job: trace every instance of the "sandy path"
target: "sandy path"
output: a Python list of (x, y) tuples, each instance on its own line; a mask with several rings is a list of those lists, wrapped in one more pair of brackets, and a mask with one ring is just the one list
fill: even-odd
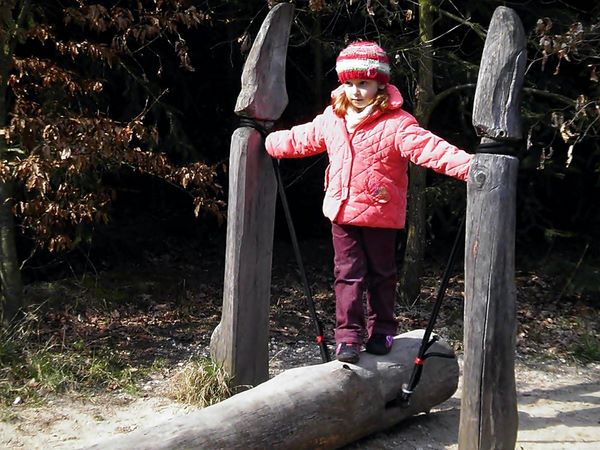
[[(555, 362), (533, 368), (518, 364), (517, 375), (520, 428), (516, 448), (525, 450), (600, 449), (600, 364), (583, 367), (569, 366)], [(133, 398), (126, 396), (102, 396), (85, 400), (61, 399), (39, 408), (13, 407), (0, 424), (0, 447), (8, 449), (71, 449), (81, 447), (117, 433), (125, 433), (140, 427), (147, 427), (178, 414), (184, 414), (190, 409), (149, 393), (147, 397)], [(457, 449), (460, 397), (460, 387), (455, 396), (427, 415), (418, 416), (384, 433), (380, 433), (351, 445), (346, 449)]]

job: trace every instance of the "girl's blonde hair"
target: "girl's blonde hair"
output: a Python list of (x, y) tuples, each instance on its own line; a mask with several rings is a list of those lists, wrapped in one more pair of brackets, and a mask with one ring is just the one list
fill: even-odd
[[(340, 117), (344, 117), (351, 106), (351, 103), (344, 92), (341, 92), (340, 94), (332, 98), (331, 104), (336, 115)], [(373, 107), (384, 111), (388, 108), (389, 104), (389, 95), (385, 88), (379, 89), (372, 103)]]

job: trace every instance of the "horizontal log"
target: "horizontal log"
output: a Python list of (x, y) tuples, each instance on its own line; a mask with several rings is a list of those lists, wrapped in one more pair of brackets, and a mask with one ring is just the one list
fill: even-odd
[[(148, 429), (143, 429), (96, 444), (90, 449), (180, 449), (184, 448), (225, 449), (331, 449), (338, 448), (370, 434), (390, 427), (413, 415), (424, 412), (451, 397), (457, 389), (459, 370), (456, 358), (430, 358), (426, 360), (421, 380), (408, 407), (389, 406), (400, 391), (402, 384), (408, 382), (423, 333), (422, 329), (396, 336), (392, 350), (389, 355), (379, 356), (362, 353), (359, 364), (355, 365), (334, 361), (324, 364), (291, 369), (256, 387), (238, 394), (216, 405), (175, 418)], [(431, 347), (431, 352), (440, 352), (453, 355), (451, 348), (441, 340)]]

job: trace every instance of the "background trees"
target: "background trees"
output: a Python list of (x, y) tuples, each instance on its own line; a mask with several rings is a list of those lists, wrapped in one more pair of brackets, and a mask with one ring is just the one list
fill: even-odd
[[(177, 73), (170, 66), (179, 66), (181, 70), (193, 71), (183, 32), (209, 21), (209, 15), (178, 1), (154, 2), (147, 7), (138, 2), (115, 2), (105, 5), (86, 1), (52, 3), (23, 0), (3, 3), (0, 10), (0, 38), (3, 52), (0, 70), (0, 125), (2, 132), (0, 170), (2, 176), (0, 214), (2, 253), (0, 260), (5, 318), (10, 319), (22, 304), (20, 273), (11, 214), (18, 214), (20, 233), (29, 239), (29, 250), (45, 249), (53, 253), (69, 250), (90, 238), (94, 224), (108, 222), (108, 208), (116, 192), (105, 177), (126, 169), (148, 174), (188, 190), (194, 199), (194, 210), (197, 215), (202, 208), (218, 213), (218, 200), (214, 197), (221, 190), (215, 180), (215, 169), (203, 161), (189, 159), (178, 150), (186, 146), (176, 147), (168, 140), (183, 134), (174, 126), (159, 133), (160, 121), (176, 115), (164, 100), (170, 88), (161, 86)], [(171, 164), (165, 156), (169, 149), (184, 165), (177, 167)]]
[[(558, 273), (574, 273), (576, 262), (597, 252), (597, 233), (589, 225), (598, 223), (597, 209), (589, 195), (597, 195), (598, 115), (597, 44), (600, 7), (591, 4), (583, 7), (577, 2), (503, 2), (519, 12), (529, 36), (529, 62), (523, 106), (527, 137), (517, 148), (522, 161), (519, 184), (519, 248), (524, 258), (539, 262)], [(485, 1), (476, 3), (439, 1), (421, 2), (330, 2), (320, 10), (322, 30), (330, 30), (334, 22), (342, 28), (330, 35), (378, 39), (388, 50), (393, 59), (394, 79), (405, 97), (407, 107), (432, 129), (456, 144), (473, 150), (477, 142), (471, 126), (472, 96), (487, 25), (497, 2)], [(411, 262), (404, 269), (417, 267), (412, 262), (421, 260), (419, 246), (429, 237), (445, 238), (452, 234), (463, 204), (463, 186), (428, 172), (426, 196), (429, 206), (425, 209), (414, 203), (419, 191), (413, 189), (411, 223), (427, 223), (426, 227), (409, 228), (405, 254)], [(416, 276), (405, 269), (402, 291), (411, 302), (419, 291)], [(574, 251), (570, 258), (554, 259), (551, 253), (559, 248)], [(427, 220), (419, 222), (419, 212), (427, 210)], [(321, 38), (325, 47), (333, 41)], [(597, 269), (589, 269), (588, 280)], [(585, 286), (584, 276), (577, 281)], [(346, 22), (339, 17), (345, 12)]]
[[(141, 245), (164, 240), (169, 233), (181, 233), (184, 222), (191, 239), (204, 240), (202, 230), (219, 233), (217, 218), (222, 210), (229, 137), (235, 125), (233, 111), (243, 59), (271, 1), (194, 2), (179, 0), (144, 2), (10, 0), (0, 5), (0, 142), (2, 183), (0, 187), (0, 270), (7, 317), (21, 306), (21, 272), (26, 280), (47, 276), (30, 268), (48, 265), (50, 251), (72, 259), (79, 249), (93, 261), (98, 242), (116, 242), (136, 253)], [(528, 255), (552, 255), (550, 249), (576, 251), (556, 267), (557, 272), (584, 274), (568, 283), (590, 287), (595, 271), (584, 273), (580, 260), (597, 257), (600, 212), (598, 206), (600, 151), (598, 138), (598, 48), (599, 6), (572, 1), (532, 2), (502, 2), (518, 11), (530, 36), (529, 63), (524, 101), (527, 138), (518, 148), (522, 160), (519, 191), (519, 247)], [(487, 25), (497, 1), (296, 1), (297, 17), (292, 30), (288, 63), (289, 106), (279, 126), (283, 127), (311, 119), (327, 103), (330, 90), (336, 86), (334, 59), (340, 49), (352, 39), (378, 40), (392, 56), (393, 79), (405, 96), (406, 107), (437, 133), (463, 148), (473, 149), (477, 141), (470, 124), (471, 101)], [(462, 185), (427, 172), (425, 196), (414, 190), (412, 198), (427, 198), (428, 207), (411, 206), (423, 212), (408, 241), (409, 260), (421, 261), (426, 242), (441, 243), (452, 235), (465, 201)], [(283, 169), (301, 235), (327, 234), (327, 223), (319, 214), (325, 158), (285, 162)], [(403, 290), (411, 301), (418, 291), (418, 271), (406, 275)], [(140, 222), (154, 234), (142, 243)], [(177, 227), (166, 230), (153, 225), (177, 220)]]

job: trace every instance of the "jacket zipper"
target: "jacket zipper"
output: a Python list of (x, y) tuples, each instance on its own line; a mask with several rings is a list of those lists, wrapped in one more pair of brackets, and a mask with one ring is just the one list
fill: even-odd
[(372, 121), (378, 118), (383, 112), (379, 109), (372, 114), (367, 116), (360, 122), (356, 126), (351, 135), (348, 134), (345, 122), (345, 120), (343, 124), (346, 136), (348, 137), (348, 143), (351, 153), (351, 158), (349, 170), (348, 175), (348, 180), (346, 180), (346, 184), (342, 186), (343, 193), (345, 190), (346, 194), (341, 196), (343, 201), (347, 200), (349, 196), (350, 182), (350, 178), (352, 173), (354, 161), (355, 153), (352, 141), (357, 131), (367, 122)]

